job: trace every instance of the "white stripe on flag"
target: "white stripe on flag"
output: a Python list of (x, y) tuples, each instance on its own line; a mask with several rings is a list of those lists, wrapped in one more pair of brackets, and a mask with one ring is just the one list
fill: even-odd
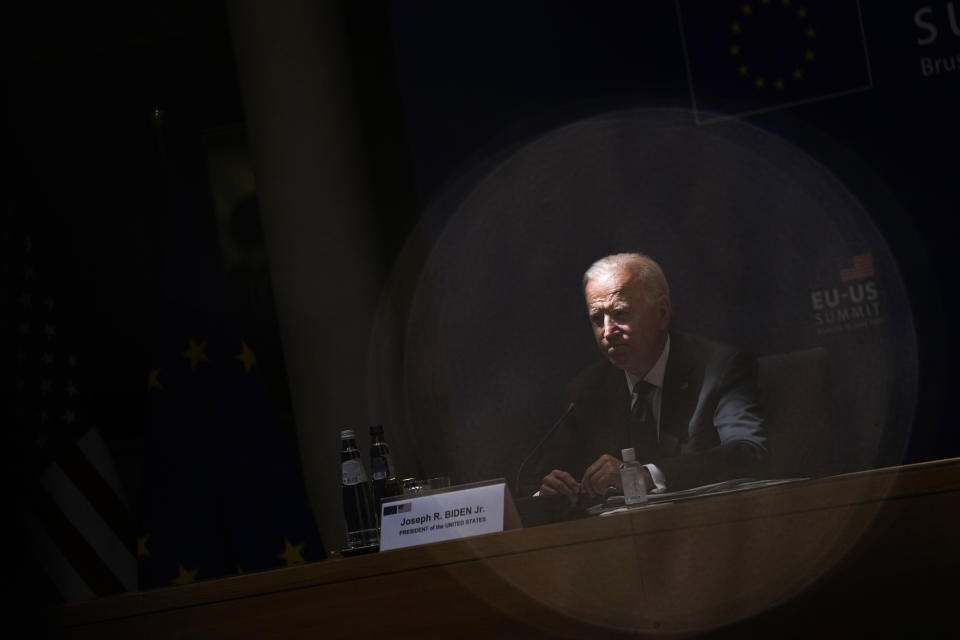
[(90, 428), (77, 442), (77, 446), (90, 462), (99, 472), (109, 486), (129, 510), (129, 507), (113, 462), (112, 455), (96, 428)]
[(95, 599), (96, 595), (61, 552), (36, 519), (28, 514), (23, 514), (21, 520), (30, 535), (30, 540), (36, 551), (35, 557), (63, 597), (68, 602), (78, 602)]
[(55, 464), (50, 464), (42, 474), (41, 483), (55, 503), (129, 592), (137, 589), (137, 561), (114, 531), (100, 516), (87, 499), (77, 488), (68, 476)]

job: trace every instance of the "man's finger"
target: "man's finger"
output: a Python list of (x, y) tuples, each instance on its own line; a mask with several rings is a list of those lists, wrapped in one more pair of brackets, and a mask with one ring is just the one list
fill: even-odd
[(584, 488), (591, 496), (601, 496), (605, 494), (609, 486), (618, 486), (620, 461), (609, 454), (604, 454), (588, 467), (584, 474), (583, 483)]
[(543, 478), (541, 485), (541, 493), (555, 494), (558, 493), (564, 495), (574, 503), (577, 501), (580, 487), (574, 478), (567, 472), (560, 470), (555, 470)]
[(584, 473), (582, 484), (585, 491), (592, 496), (596, 495), (596, 488), (595, 484), (597, 475), (599, 472), (599, 460), (590, 466)]

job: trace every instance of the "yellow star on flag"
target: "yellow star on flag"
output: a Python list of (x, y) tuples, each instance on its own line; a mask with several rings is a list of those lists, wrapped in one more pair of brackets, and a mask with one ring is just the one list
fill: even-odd
[(199, 342), (199, 343), (190, 338), (188, 347), (182, 354), (183, 357), (188, 358), (191, 362), (191, 368), (195, 369), (200, 362), (210, 362), (205, 352), (207, 341)]
[(814, 52), (811, 50), (807, 50), (804, 55), (805, 60), (810, 61), (814, 60)]
[(198, 569), (190, 570), (185, 569), (182, 564), (178, 563), (178, 569), (179, 575), (175, 578), (171, 580), (171, 584), (178, 585), (184, 585), (196, 582), (196, 576), (198, 572)]
[(740, 54), (740, 46), (738, 45), (732, 45), (729, 50), (731, 54), (735, 56)]
[(245, 372), (249, 373), (251, 369), (257, 362), (254, 352), (243, 340), (242, 343), (242, 349), (241, 353), (236, 355), (235, 358), (243, 363)]
[(140, 558), (140, 557), (153, 558), (151, 553), (146, 546), (150, 536), (146, 535), (137, 539), (137, 557)]
[(285, 547), (285, 551), (276, 557), (285, 561), (287, 566), (291, 566), (297, 564), (304, 563), (305, 561), (301, 553), (304, 544), (292, 545), (287, 538), (284, 539)]
[(159, 390), (164, 390), (159, 380), (160, 369), (155, 369), (150, 371), (148, 375), (148, 390), (154, 389)]

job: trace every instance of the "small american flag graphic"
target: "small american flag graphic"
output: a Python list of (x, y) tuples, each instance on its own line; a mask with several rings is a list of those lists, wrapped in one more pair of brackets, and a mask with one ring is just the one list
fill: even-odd
[(868, 252), (853, 257), (853, 266), (848, 268), (842, 268), (840, 274), (842, 282), (848, 282), (873, 277), (875, 273), (872, 253)]

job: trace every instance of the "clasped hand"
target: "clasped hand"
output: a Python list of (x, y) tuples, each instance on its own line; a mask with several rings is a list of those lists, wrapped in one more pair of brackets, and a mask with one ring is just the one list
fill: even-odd
[(582, 493), (595, 498), (614, 492), (621, 493), (622, 489), (619, 470), (622, 464), (621, 460), (609, 454), (604, 454), (586, 469), (581, 480), (577, 481), (571, 474), (563, 470), (555, 469), (545, 476), (542, 480), (540, 488), (541, 495), (553, 495), (560, 494), (566, 496), (572, 504), (577, 504)]

